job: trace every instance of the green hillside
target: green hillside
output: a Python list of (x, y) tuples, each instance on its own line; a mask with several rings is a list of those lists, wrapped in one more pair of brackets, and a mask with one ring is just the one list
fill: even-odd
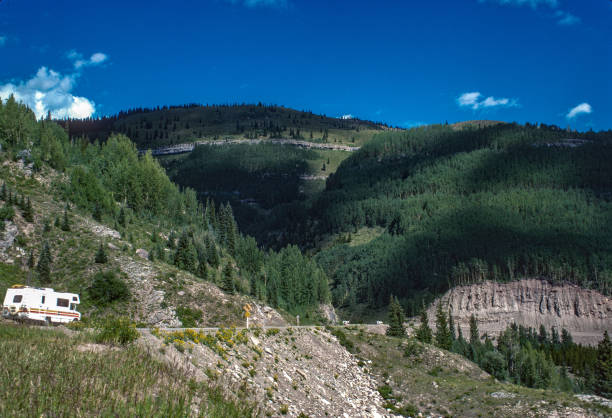
[(340, 119), (272, 105), (194, 105), (135, 109), (99, 119), (57, 121), (68, 129), (70, 137), (87, 137), (91, 140), (105, 140), (113, 133), (121, 133), (131, 138), (139, 149), (152, 148), (209, 139), (242, 138), (288, 138), (319, 142), (354, 144), (358, 145), (369, 139), (375, 133), (389, 128), (382, 124), (356, 119)]
[[(67, 133), (52, 121), (37, 121), (31, 111), (11, 98), (0, 106), (1, 178), (0, 211), (2, 225), (16, 226), (19, 234), (14, 240), (19, 248), (8, 254), (0, 272), (3, 286), (8, 286), (16, 280), (76, 291), (84, 295), (84, 313), (99, 312), (103, 306), (88, 297), (98, 273), (122, 276), (117, 270), (130, 270), (119, 262), (126, 256), (136, 257), (136, 249), (146, 250), (146, 258), (155, 263), (159, 273), (153, 277), (168, 296), (184, 293), (185, 281), (216, 284), (229, 294), (243, 294), (309, 320), (320, 304), (329, 301), (327, 278), (320, 268), (294, 246), (283, 247), (276, 252), (261, 250), (254, 239), (239, 232), (230, 204), (212, 202), (200, 203), (193, 189), (181, 189), (168, 178), (165, 171), (150, 154), (140, 155), (132, 142), (124, 135), (113, 135), (101, 145), (82, 140), (69, 141)], [(108, 263), (95, 263), (95, 255), (101, 246), (111, 252)], [(46, 247), (50, 256), (49, 268), (39, 269), (41, 256)], [(114, 287), (115, 280), (101, 278), (100, 283)], [(121, 301), (107, 309), (120, 311)]]
[[(334, 305), (352, 309), (361, 306), (376, 309), (386, 305), (391, 293), (400, 296), (411, 314), (419, 310), (422, 298), (428, 299), (452, 286), (488, 280), (511, 280), (523, 277), (545, 277), (555, 281), (568, 281), (609, 294), (612, 289), (612, 138), (611, 132), (589, 133), (566, 132), (555, 127), (509, 124), (499, 124), (481, 128), (466, 126), (459, 130), (449, 126), (428, 126), (407, 131), (380, 134), (343, 162), (327, 182), (326, 189), (313, 204), (303, 244), (323, 248), (316, 258), (331, 279)], [(349, 245), (353, 235), (365, 229), (378, 232), (360, 245)], [(325, 244), (330, 233), (339, 236), (334, 245)]]
[(278, 248), (298, 239), (287, 234), (292, 231), (291, 224), (297, 219), (304, 219), (307, 214), (306, 209), (310, 203), (325, 187), (325, 179), (336, 170), (340, 163), (352, 153), (347, 151), (333, 150), (305, 149), (291, 146), (265, 143), (254, 145), (241, 144), (217, 146), (200, 146), (188, 154), (160, 157), (160, 162), (166, 169), (171, 179), (183, 187), (189, 187), (196, 191), (200, 200), (213, 199), (219, 202), (230, 201), (236, 220), (241, 230), (255, 237), (260, 244)]

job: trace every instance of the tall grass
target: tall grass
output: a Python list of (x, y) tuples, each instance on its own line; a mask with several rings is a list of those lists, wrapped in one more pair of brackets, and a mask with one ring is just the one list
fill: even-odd
[(170, 417), (204, 416), (213, 417), (245, 417), (254, 415), (253, 406), (228, 400), (220, 389), (196, 382), (151, 357), (144, 349), (134, 345), (122, 349), (110, 348), (95, 352), (77, 350), (78, 345), (89, 343), (92, 339), (85, 334), (74, 337), (69, 336), (58, 330), (42, 329), (0, 323), (0, 416), (125, 416)]

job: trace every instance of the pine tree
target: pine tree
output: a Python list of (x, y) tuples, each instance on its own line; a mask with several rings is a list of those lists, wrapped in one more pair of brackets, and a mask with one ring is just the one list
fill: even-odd
[(222, 290), (229, 294), (233, 294), (235, 293), (234, 270), (230, 262), (228, 262), (223, 270)]
[(49, 246), (47, 242), (45, 242), (42, 249), (37, 266), (37, 273), (38, 271), (40, 281), (45, 284), (51, 282), (51, 269), (52, 259), (51, 252)]
[(473, 345), (480, 343), (480, 337), (476, 319), (473, 313), (470, 317), (469, 325), (470, 327), (470, 344)]
[(197, 253), (193, 244), (192, 239), (189, 233), (186, 230), (181, 236), (178, 243), (177, 248), (174, 259), (174, 264), (179, 268), (193, 273), (197, 273)]
[(209, 263), (213, 268), (217, 268), (219, 265), (219, 256), (217, 252), (216, 247), (214, 243), (210, 238), (211, 237), (206, 236), (205, 242), (206, 248), (208, 265)]
[(416, 338), (421, 342), (430, 344), (432, 341), (432, 331), (429, 325), (428, 317), (427, 312), (424, 306), (423, 307), (420, 314), (420, 323), (419, 327), (416, 332)]
[(455, 327), (453, 318), (451, 313), (449, 309), (448, 316), (448, 325), (450, 333), (451, 341), (455, 341), (456, 339)]
[(386, 331), (386, 335), (390, 336), (401, 337), (407, 336), (404, 327), (405, 317), (401, 306), (397, 298), (391, 295), (390, 299), (389, 310), (389, 326)]
[(34, 265), (36, 265), (33, 251), (30, 251), (29, 257), (27, 263), (28, 269), (31, 270), (36, 266)]
[(176, 240), (176, 234), (174, 230), (172, 230), (169, 235), (167, 243), (168, 248), (173, 249), (175, 248)]
[(1, 199), (6, 202), (7, 200), (8, 195), (7, 192), (7, 188), (6, 183), (3, 183), (2, 187), (0, 190), (0, 199)]
[(442, 307), (442, 303), (440, 301), (437, 306), (436, 317), (436, 334), (435, 332), (436, 345), (441, 348), (448, 350), (450, 350), (452, 343), (451, 336), (447, 320), (447, 316)]
[(30, 198), (28, 196), (28, 198), (24, 205), (23, 211), (23, 215), (24, 219), (28, 222), (33, 222), (33, 209), (32, 207)]
[(125, 228), (127, 222), (125, 210), (124, 206), (122, 206), (118, 217), (118, 224)]
[(603, 339), (599, 343), (597, 349), (597, 359), (595, 365), (595, 379), (594, 386), (595, 392), (599, 395), (609, 399), (612, 398), (612, 345), (607, 331), (604, 331)]
[(95, 263), (102, 264), (104, 264), (108, 262), (108, 258), (106, 253), (104, 245), (101, 243), (98, 250), (95, 255)]
[(95, 204), (93, 209), (92, 216), (95, 220), (99, 222), (102, 221), (102, 211), (100, 205), (96, 204)]
[(56, 217), (54, 224), (55, 227), (60, 228), (61, 226), (61, 222), (59, 217), (60, 216)]
[(200, 260), (199, 264), (198, 262), (197, 276), (205, 280), (209, 279), (208, 278), (208, 271), (206, 263), (204, 260)]
[(61, 225), (61, 229), (64, 231), (70, 231), (70, 225), (68, 217), (67, 210), (64, 211), (63, 219)]

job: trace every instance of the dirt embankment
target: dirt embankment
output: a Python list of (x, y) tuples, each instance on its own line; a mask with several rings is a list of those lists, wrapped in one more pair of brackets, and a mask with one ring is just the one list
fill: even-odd
[[(441, 300), (446, 310), (450, 311), (456, 324), (461, 326), (464, 335), (469, 335), (469, 319), (472, 314), (477, 318), (480, 334), (497, 335), (513, 322), (519, 325), (539, 329), (540, 325), (544, 325), (550, 333), (550, 327), (554, 327), (560, 332), (563, 327), (570, 332), (576, 342), (587, 344), (596, 344), (602, 337), (604, 331), (612, 332), (612, 299), (598, 292), (570, 284), (553, 284), (543, 279), (525, 279), (519, 281), (504, 283), (487, 282), (454, 288), (442, 296)], [(428, 313), (431, 325), (435, 326), (435, 313), (438, 301), (429, 308)]]

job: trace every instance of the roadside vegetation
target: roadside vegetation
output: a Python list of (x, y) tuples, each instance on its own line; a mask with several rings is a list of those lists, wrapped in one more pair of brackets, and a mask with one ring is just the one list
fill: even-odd
[(228, 400), (219, 388), (195, 381), (184, 373), (154, 359), (147, 351), (133, 344), (123, 348), (94, 344), (93, 336), (83, 332), (70, 336), (58, 329), (51, 330), (0, 323), (0, 383), (3, 388), (0, 395), (0, 416), (129, 416), (172, 417), (187, 416), (228, 417), (246, 417), (255, 414), (252, 405)]
[(425, 415), (475, 417), (493, 416), (506, 417), (524, 416), (529, 417), (570, 414), (577, 416), (600, 416), (612, 413), (611, 409), (600, 404), (584, 402), (570, 393), (552, 389), (533, 389), (502, 381), (484, 372), (475, 364), (459, 355), (419, 341), (414, 338), (400, 338), (366, 333), (358, 327), (348, 327), (343, 330), (345, 339), (349, 341), (364, 368), (375, 375), (379, 383), (378, 389), (385, 402), (385, 407), (397, 414), (409, 416)]

